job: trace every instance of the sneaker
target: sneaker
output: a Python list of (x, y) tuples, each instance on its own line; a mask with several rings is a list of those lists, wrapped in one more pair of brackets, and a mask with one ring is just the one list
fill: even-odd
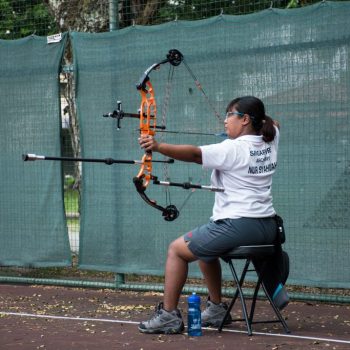
[(181, 333), (184, 329), (184, 324), (179, 310), (174, 310), (170, 312), (163, 309), (163, 303), (159, 303), (156, 308), (155, 313), (152, 318), (147, 321), (141, 322), (138, 327), (138, 328), (141, 333), (158, 334), (174, 334)]
[[(201, 314), (202, 326), (205, 327), (219, 327), (225, 315), (228, 308), (227, 304), (225, 303), (215, 304), (209, 300), (207, 302), (206, 308)], [(231, 315), (229, 315), (226, 319), (224, 324), (230, 324), (232, 321)]]

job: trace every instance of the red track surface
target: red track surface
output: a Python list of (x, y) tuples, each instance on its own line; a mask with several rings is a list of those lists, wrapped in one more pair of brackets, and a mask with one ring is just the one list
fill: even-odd
[[(268, 349), (272, 350), (303, 349), (307, 350), (318, 349), (350, 349), (350, 306), (315, 303), (292, 302), (283, 312), (291, 332), (290, 336), (284, 334), (279, 324), (256, 324), (252, 330), (256, 332), (251, 338), (246, 334), (243, 323), (232, 323), (225, 332), (219, 333), (215, 330), (204, 330), (202, 337), (188, 337), (186, 333), (179, 335), (145, 335), (138, 332), (137, 323), (148, 318), (152, 314), (157, 301), (161, 300), (161, 294), (153, 293), (128, 292), (43, 286), (9, 285), (0, 285), (0, 350), (20, 349), (90, 349), (129, 349), (134, 350), (172, 349), (181, 350), (190, 349), (211, 350), (222, 349), (253, 350)], [(260, 301), (257, 306), (256, 315), (265, 318), (271, 316), (270, 309), (266, 302)], [(180, 308), (186, 321), (186, 297), (181, 299)], [(240, 309), (233, 310), (233, 316), (240, 317)], [(272, 336), (279, 333), (285, 336)], [(60, 318), (52, 318), (47, 316), (55, 316)]]

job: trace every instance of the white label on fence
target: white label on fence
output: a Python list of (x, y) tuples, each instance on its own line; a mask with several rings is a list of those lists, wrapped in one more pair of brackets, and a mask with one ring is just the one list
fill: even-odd
[(48, 44), (53, 43), (60, 42), (62, 39), (62, 35), (60, 32), (59, 34), (55, 34), (53, 35), (47, 36), (47, 42)]

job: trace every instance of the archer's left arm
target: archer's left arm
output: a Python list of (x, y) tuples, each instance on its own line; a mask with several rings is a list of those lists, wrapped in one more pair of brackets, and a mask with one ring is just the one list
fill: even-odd
[(147, 135), (140, 138), (139, 142), (142, 148), (146, 151), (151, 151), (160, 153), (168, 157), (178, 160), (186, 162), (191, 162), (199, 164), (202, 164), (202, 153), (200, 148), (196, 146), (190, 145), (178, 145), (163, 143), (159, 143), (151, 136)]

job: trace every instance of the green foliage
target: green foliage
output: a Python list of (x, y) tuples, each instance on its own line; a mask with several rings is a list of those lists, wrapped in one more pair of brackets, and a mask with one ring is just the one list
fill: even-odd
[(65, 175), (64, 182), (64, 188), (65, 190), (69, 189), (73, 189), (73, 188), (75, 181), (74, 177), (71, 175)]
[(262, 0), (258, 1), (244, 0), (217, 0), (213, 1), (191, 0), (169, 0), (160, 8), (158, 16), (155, 20), (152, 21), (152, 24), (161, 23), (177, 19), (182, 20), (195, 20), (202, 19), (219, 15), (221, 13), (229, 15), (241, 15), (261, 11), (271, 7), (276, 8), (292, 8), (314, 4), (321, 1), (319, 0)]
[(164, 20), (173, 20), (176, 18), (180, 20), (191, 20), (202, 19), (218, 15), (222, 12), (226, 14), (233, 14), (237, 12), (237, 10), (233, 3), (235, 2), (227, 0), (221, 1), (217, 1), (213, 2), (197, 0), (179, 0), (177, 1), (170, 1), (165, 4), (160, 10), (159, 22), (164, 22)]
[(73, 213), (79, 213), (79, 194), (77, 190), (76, 190), (69, 189), (64, 191), (64, 200), (65, 208), (66, 212)]
[(9, 3), (9, 1), (4, 0), (0, 0), (0, 38), (4, 38), (4, 37), (9, 29), (10, 28), (12, 28), (12, 21), (9, 15), (7, 14), (11, 14), (11, 7)]
[(49, 35), (59, 31), (57, 26), (53, 17), (49, 12), (47, 7), (42, 0), (29, 0), (31, 1), (23, 0), (0, 0), (0, 39), (15, 39), (27, 36), (32, 34), (41, 35)]
[(289, 1), (289, 2), (287, 6), (287, 8), (293, 8), (298, 7), (299, 3), (298, 5), (299, 1), (297, 0), (293, 0)]
[(174, 20), (175, 18), (183, 20), (197, 20), (219, 15), (220, 13), (234, 15), (247, 14), (263, 10), (269, 8), (271, 5), (276, 8), (284, 8), (289, 5), (290, 1), (286, 0), (277, 0), (273, 1), (269, 0), (256, 1), (244, 0), (238, 0), (234, 1), (230, 0), (210, 1), (193, 0), (176, 0), (172, 1), (169, 1), (160, 9), (158, 22)]
[[(34, 33), (38, 35), (48, 35), (62, 31), (70, 30), (99, 32), (108, 30), (108, 0), (62, 0), (58, 2), (46, 0), (0, 0), (0, 39), (14, 39), (23, 37)], [(274, 8), (293, 8), (311, 5), (321, 0), (261, 0), (257, 1), (245, 0), (117, 0), (119, 17), (118, 22), (119, 29), (129, 26), (134, 23), (142, 25), (153, 25), (175, 20), (197, 20), (217, 16), (221, 13), (228, 15), (243, 15), (267, 9), (272, 6)]]

